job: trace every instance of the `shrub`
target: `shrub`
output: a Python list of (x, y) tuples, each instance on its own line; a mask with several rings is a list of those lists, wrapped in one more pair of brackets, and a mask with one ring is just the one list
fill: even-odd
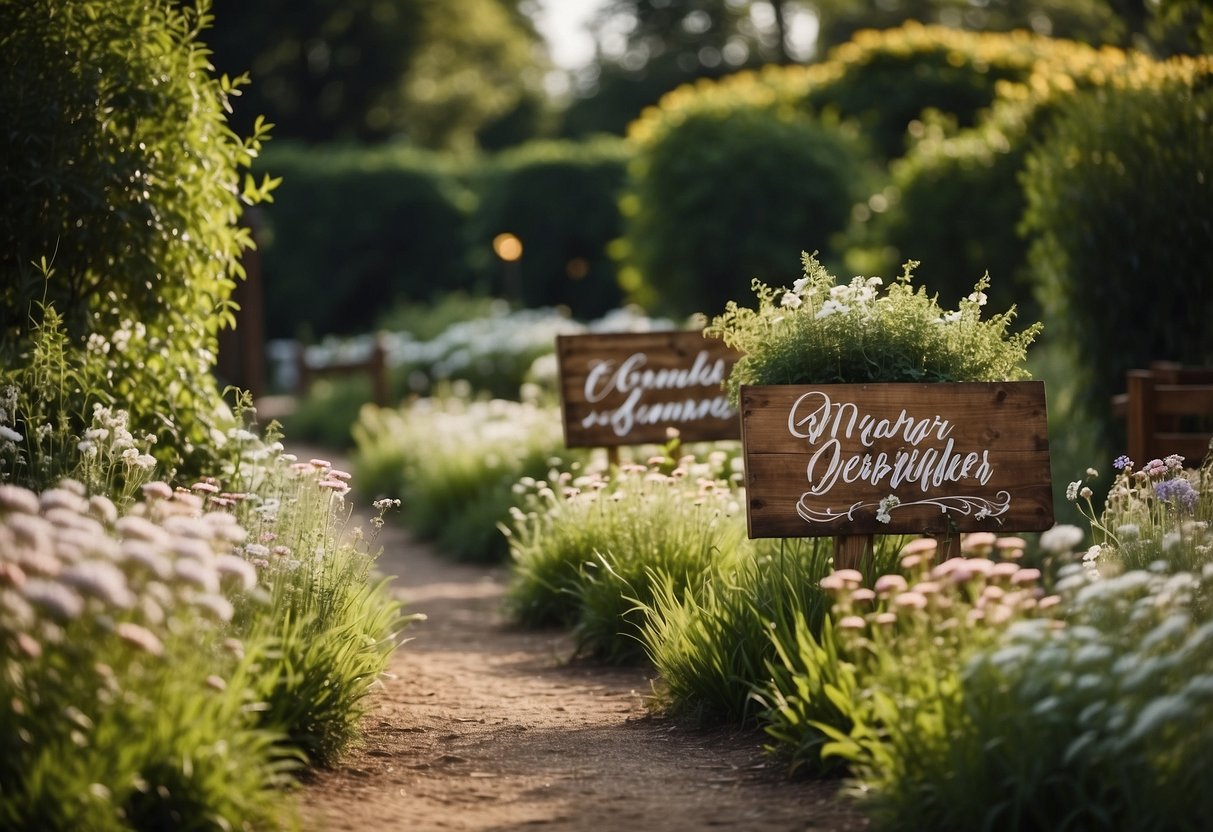
[(508, 546), (497, 525), (505, 521), (514, 500), (513, 485), (522, 477), (542, 478), (561, 458), (576, 459), (579, 454), (565, 450), (557, 410), (508, 400), (475, 400), (452, 397), (445, 399), (421, 399), (394, 410), (365, 406), (354, 429), (357, 468), (366, 493), (400, 495), (404, 522), (419, 538), (434, 540), (444, 552), (462, 561), (492, 562), (504, 559)]
[[(607, 254), (607, 245), (621, 233), (617, 201), (623, 182), (629, 149), (621, 139), (602, 137), (581, 142), (533, 142), (486, 160), (473, 179), (479, 202), (469, 221), (468, 244), (481, 282), (493, 294), (529, 308), (565, 306), (579, 319), (597, 318), (619, 305), (622, 295), (616, 280), (614, 265)], [(512, 233), (523, 245), (521, 258), (514, 263), (500, 262), (493, 252), (492, 240), (500, 233)]]
[(523, 479), (507, 531), (513, 562), (508, 604), (514, 617), (532, 627), (556, 623), (573, 626), (580, 651), (620, 662), (641, 656), (640, 628), (644, 609), (661, 591), (680, 593), (685, 586), (699, 582), (716, 558), (729, 558), (745, 538), (737, 491), (720, 477), (724, 454), (718, 452), (703, 462), (688, 454), (677, 461), (655, 456), (647, 466), (631, 462), (608, 474), (601, 472), (552, 471), (547, 480)]
[(440, 294), (473, 287), (464, 240), (466, 218), (473, 200), (461, 181), (461, 170), (446, 156), (404, 147), (385, 146), (371, 150), (339, 146), (325, 148), (285, 145), (272, 148), (257, 165), (283, 180), (273, 204), (263, 209), (261, 254), (266, 296), (274, 301), (266, 306), (267, 337), (346, 335), (371, 329), (381, 311), (404, 300), (426, 301)]
[(217, 392), (212, 376), (219, 327), (233, 325), (229, 293), (242, 272), (240, 256), (251, 244), (248, 231), (236, 227), (244, 205), (265, 199), (273, 183), (240, 182), (240, 172), (257, 153), (266, 128), (259, 123), (252, 136), (242, 141), (226, 125), (227, 98), (241, 82), (214, 78), (198, 36), (210, 23), (206, 3), (83, 0), (70, 4), (39, 0), (0, 7), (0, 106), (7, 118), (0, 144), (0, 179), (4, 184), (0, 241), (0, 355), (7, 369), (21, 364), (50, 307), (62, 317), (73, 365), (87, 359), (86, 344), (102, 367), (103, 388), (61, 391), (76, 400), (61, 415), (78, 419), (85, 411), (83, 397), (123, 403), (138, 430), (162, 437), (158, 452), (167, 462), (190, 454), (216, 423)]
[(826, 61), (840, 66), (833, 78), (806, 85), (805, 103), (816, 110), (834, 110), (845, 118), (857, 120), (876, 153), (883, 159), (895, 159), (907, 152), (907, 128), (929, 110), (945, 114), (962, 128), (975, 124), (981, 112), (992, 104), (1000, 81), (1025, 82), (1041, 59), (1054, 50), (1053, 41), (1021, 31), (1004, 34), (967, 32), (909, 22), (899, 28), (856, 32), (851, 41), (832, 49)]
[(1172, 62), (1173, 74), (1182, 76), (1166, 82), (1122, 76), (1106, 87), (1078, 96), (1050, 129), (1046, 139), (1028, 158), (1024, 179), (1028, 205), (1022, 227), (1033, 238), (1028, 258), (1041, 281), (1041, 303), (1062, 336), (1082, 355), (1099, 358), (1087, 367), (1086, 406), (1093, 412), (1105, 412), (1110, 396), (1121, 389), (1125, 371), (1161, 359), (1200, 364), (1213, 361), (1213, 345), (1206, 323), (1213, 311), (1213, 287), (1207, 279), (1213, 260), (1213, 190), (1207, 185), (1207, 161), (1213, 153), (1213, 96), (1208, 87), (1210, 62)]
[[(760, 694), (768, 690), (777, 654), (778, 634), (791, 634), (799, 623), (812, 633), (820, 633), (828, 610), (828, 597), (818, 584), (831, 569), (832, 541), (824, 538), (746, 541), (733, 553), (722, 553), (698, 580), (689, 581), (679, 592), (669, 577), (659, 573), (652, 601), (645, 605), (642, 636), (646, 652), (661, 676), (657, 689), (661, 706), (669, 713), (691, 715), (701, 721), (751, 722), (767, 708)], [(893, 569), (901, 538), (884, 536), (877, 538), (874, 558), (866, 564), (873, 578)]]
[(913, 381), (992, 381), (1026, 379), (1025, 352), (1042, 325), (1036, 324), (1017, 334), (1007, 334), (1015, 309), (981, 320), (988, 278), (980, 281), (955, 311), (944, 312), (922, 286), (916, 290), (911, 286), (913, 263), (907, 264), (902, 275), (881, 295), (882, 279), (857, 277), (848, 284), (838, 284), (813, 255), (803, 255), (805, 275), (789, 289), (775, 289), (755, 281), (758, 309), (743, 308), (733, 301), (703, 332), (744, 353), (731, 372), (725, 387), (736, 402), (741, 384), (847, 383)]
[(620, 271), (624, 288), (635, 301), (677, 314), (718, 311), (755, 277), (776, 281), (792, 277), (776, 252), (800, 249), (807, 239), (826, 249), (832, 236), (845, 226), (853, 201), (864, 191), (862, 161), (854, 139), (838, 127), (803, 115), (769, 107), (748, 105), (694, 112), (668, 124), (663, 132), (644, 141), (630, 169), (628, 192), (624, 198), (625, 235), (618, 251), (626, 266)]

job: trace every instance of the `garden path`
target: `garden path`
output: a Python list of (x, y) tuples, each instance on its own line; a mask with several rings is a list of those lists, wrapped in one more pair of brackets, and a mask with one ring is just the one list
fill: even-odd
[(715, 829), (755, 832), (849, 832), (868, 828), (856, 811), (836, 797), (836, 782), (788, 781), (782, 765), (762, 755), (760, 733), (700, 729), (647, 712), (643, 701), (651, 689), (652, 669), (611, 667), (569, 660), (573, 647), (567, 633), (513, 629), (499, 611), (507, 577), (503, 569), (451, 563), (389, 523), (376, 541), (385, 548), (378, 563), (411, 613), (424, 613), (428, 619), (410, 625), (405, 634), (411, 639), (394, 654), (387, 677), (371, 699), (362, 742), (337, 768), (309, 775), (300, 796), (302, 827), (309, 832), (353, 830), (593, 830), (597, 832), (669, 832)]

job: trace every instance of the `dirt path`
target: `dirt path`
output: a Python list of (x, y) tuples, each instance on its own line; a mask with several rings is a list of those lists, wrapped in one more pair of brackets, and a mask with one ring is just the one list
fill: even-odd
[(787, 782), (779, 764), (761, 755), (761, 734), (702, 730), (647, 713), (642, 700), (651, 691), (651, 670), (568, 663), (572, 643), (563, 633), (512, 630), (499, 614), (506, 579), (503, 571), (449, 563), (388, 524), (378, 540), (385, 548), (379, 564), (411, 611), (429, 616), (406, 631), (411, 640), (396, 652), (390, 667), (391, 676), (374, 696), (367, 720), (365, 742), (336, 770), (318, 773), (300, 793), (304, 830), (592, 830), (596, 832), (675, 832), (679, 830), (721, 829), (760, 832), (811, 830), (846, 832), (867, 828), (858, 815), (834, 797), (835, 783)]

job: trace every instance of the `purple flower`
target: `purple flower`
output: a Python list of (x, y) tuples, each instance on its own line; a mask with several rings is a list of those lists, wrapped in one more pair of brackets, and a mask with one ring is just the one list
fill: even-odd
[(1199, 496), (1197, 492), (1187, 479), (1178, 477), (1156, 483), (1154, 487), (1156, 497), (1162, 501), (1172, 502), (1177, 506), (1190, 512), (1195, 509)]
[(1113, 467), (1118, 470), (1124, 470), (1132, 467), (1133, 461), (1126, 455), (1118, 456), (1113, 463)]

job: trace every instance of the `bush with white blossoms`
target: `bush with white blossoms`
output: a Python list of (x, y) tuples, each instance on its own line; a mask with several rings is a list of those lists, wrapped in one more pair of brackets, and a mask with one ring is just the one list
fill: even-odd
[(1007, 333), (1016, 309), (982, 319), (989, 277), (984, 277), (955, 310), (944, 310), (925, 288), (911, 286), (916, 262), (907, 263), (901, 276), (886, 288), (881, 277), (856, 277), (848, 283), (839, 283), (813, 255), (803, 255), (804, 275), (789, 288), (775, 288), (754, 280), (758, 306), (755, 310), (730, 301), (724, 313), (714, 318), (704, 332), (743, 353), (725, 385), (735, 403), (742, 385), (829, 383), (970, 381), (1020, 380), (1029, 377), (1024, 365), (1027, 349), (1041, 329), (1039, 322), (1016, 334)]

